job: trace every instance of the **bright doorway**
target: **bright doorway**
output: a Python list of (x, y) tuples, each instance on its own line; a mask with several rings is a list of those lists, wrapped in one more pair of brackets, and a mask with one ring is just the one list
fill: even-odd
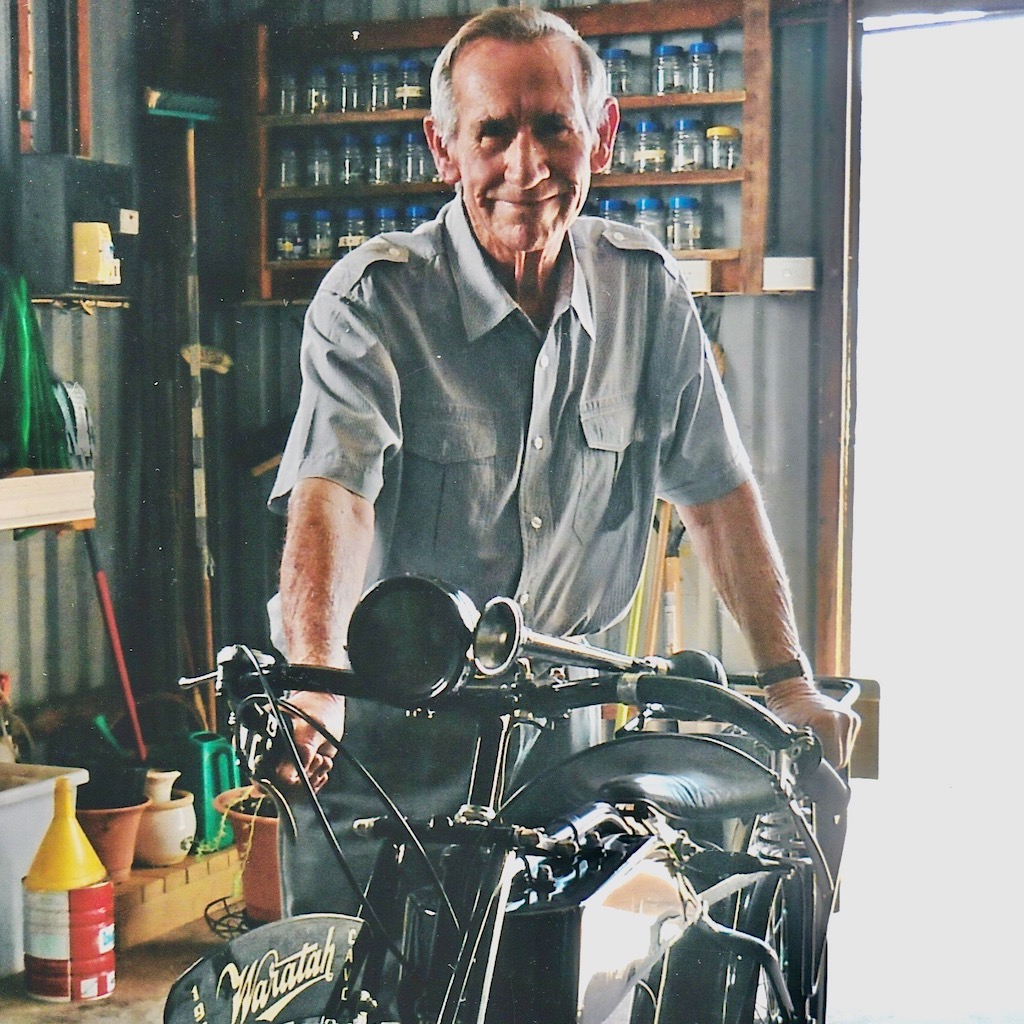
[(1021, 926), (1024, 904), (1020, 879), (1024, 681), (1020, 642), (1024, 634), (1021, 418), (1024, 374), (1024, 139), (1020, 127), (1024, 15), (866, 33), (863, 49), (862, 184), (859, 275), (851, 672), (880, 680), (882, 696), (881, 779), (856, 782), (840, 912), (833, 925), (829, 1024), (1024, 1022)]

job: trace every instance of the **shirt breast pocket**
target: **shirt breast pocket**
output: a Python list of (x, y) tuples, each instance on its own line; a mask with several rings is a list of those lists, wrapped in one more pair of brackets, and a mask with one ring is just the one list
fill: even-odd
[(404, 532), (403, 542), (426, 553), (443, 546), (463, 546), (491, 526), (494, 514), (498, 437), (495, 417), (490, 410), (453, 406), (414, 407), (403, 411), (403, 438), (402, 495), (399, 527)]
[(634, 441), (638, 440), (639, 427), (634, 404), (630, 396), (612, 396), (594, 399), (581, 405), (580, 420), (583, 437), (579, 466), (580, 485), (573, 523), (578, 539), (585, 543), (592, 540), (596, 532), (606, 532), (616, 529), (628, 516), (634, 505), (632, 474), (628, 470)]

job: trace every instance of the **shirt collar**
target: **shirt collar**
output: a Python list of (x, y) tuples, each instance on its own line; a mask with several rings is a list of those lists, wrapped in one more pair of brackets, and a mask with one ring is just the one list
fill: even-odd
[[(497, 279), (473, 233), (458, 191), (455, 198), (444, 210), (444, 221), (449, 241), (454, 284), (468, 341), (473, 342), (488, 333), (519, 307)], [(583, 329), (593, 338), (593, 319), (588, 288), (576, 252), (571, 230), (568, 236), (568, 253), (572, 276), (568, 304), (575, 312)], [(563, 299), (556, 301), (556, 318), (564, 310)]]

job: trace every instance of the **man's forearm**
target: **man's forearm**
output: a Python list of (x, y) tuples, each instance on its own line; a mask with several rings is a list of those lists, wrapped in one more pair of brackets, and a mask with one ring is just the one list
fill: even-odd
[(344, 646), (349, 618), (360, 596), (373, 537), (373, 507), (369, 502), (332, 481), (321, 478), (305, 478), (296, 485), (289, 500), (287, 532), (281, 568), (280, 588), (283, 625), (289, 660), (295, 663), (340, 666), (345, 663)]
[(679, 514), (698, 556), (708, 572), (723, 602), (746, 638), (758, 670), (781, 664), (801, 655), (789, 584), (756, 484), (742, 485), (720, 499), (701, 505), (679, 508)]

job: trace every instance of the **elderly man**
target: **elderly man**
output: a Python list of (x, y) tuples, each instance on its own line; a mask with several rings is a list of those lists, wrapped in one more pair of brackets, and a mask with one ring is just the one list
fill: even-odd
[[(307, 312), (302, 348), (301, 401), (270, 504), (289, 515), (281, 578), (277, 642), (293, 663), (344, 665), (347, 621), (362, 590), (377, 578), (409, 571), (440, 577), (482, 602), (497, 594), (516, 596), (536, 631), (575, 636), (603, 629), (623, 614), (636, 587), (656, 497), (673, 501), (697, 551), (756, 658), (770, 707), (788, 721), (813, 727), (833, 763), (845, 764), (858, 721), (817, 691), (799, 643), (786, 576), (691, 297), (668, 253), (642, 231), (581, 215), (593, 175), (608, 166), (619, 117), (597, 54), (558, 16), (531, 9), (501, 8), (474, 17), (449, 43), (435, 64), (426, 136), (440, 174), (457, 192), (434, 221), (411, 234), (382, 235), (349, 254), (327, 274)], [(437, 811), (439, 798), (458, 806), (466, 781), (454, 772), (456, 744), (383, 709), (357, 709), (353, 701), (347, 735), (375, 758), (387, 781), (409, 795), (403, 809)], [(300, 722), (295, 726), (309, 776), (319, 789), (331, 774), (335, 747)], [(291, 910), (323, 909), (314, 860), (291, 864)], [(337, 736), (345, 723), (340, 699), (301, 693), (293, 699)], [(336, 780), (328, 789), (336, 820), (376, 811), (371, 797), (360, 799)], [(295, 897), (303, 870), (314, 872), (308, 901)]]

